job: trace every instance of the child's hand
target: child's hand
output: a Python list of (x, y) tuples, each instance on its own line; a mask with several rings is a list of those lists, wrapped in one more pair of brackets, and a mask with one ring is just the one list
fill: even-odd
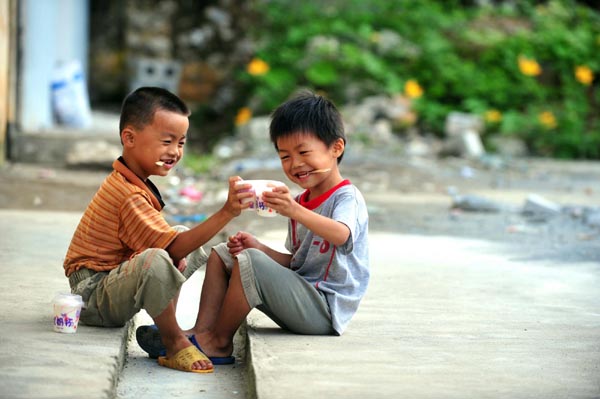
[(278, 212), (280, 214), (287, 217), (292, 218), (292, 214), (295, 208), (298, 204), (291, 195), (288, 187), (284, 185), (279, 185), (272, 188), (272, 191), (265, 191), (262, 193), (262, 197), (266, 205)]
[(233, 176), (229, 178), (229, 188), (227, 200), (224, 206), (225, 210), (232, 214), (234, 216), (239, 216), (242, 210), (248, 208), (251, 204), (250, 202), (242, 203), (242, 200), (246, 198), (251, 198), (254, 194), (251, 192), (245, 192), (237, 191), (241, 188), (248, 188), (243, 185), (236, 185), (237, 182), (243, 180), (238, 176)]
[(182, 274), (185, 270), (187, 266), (187, 262), (186, 258), (182, 258), (178, 263), (177, 268)]
[(227, 246), (231, 255), (235, 256), (245, 249), (250, 248), (258, 248), (260, 244), (256, 238), (252, 235), (248, 233), (244, 232), (239, 232), (235, 235), (233, 235), (228, 238)]

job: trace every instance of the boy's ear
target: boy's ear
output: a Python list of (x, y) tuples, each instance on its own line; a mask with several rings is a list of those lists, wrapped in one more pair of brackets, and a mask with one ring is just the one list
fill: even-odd
[(343, 154), (345, 148), (345, 144), (343, 139), (342, 138), (338, 138), (332, 145), (332, 147), (333, 155), (337, 158)]
[(134, 144), (135, 140), (135, 133), (133, 129), (129, 126), (126, 126), (121, 132), (121, 141), (124, 147), (125, 146), (130, 146)]

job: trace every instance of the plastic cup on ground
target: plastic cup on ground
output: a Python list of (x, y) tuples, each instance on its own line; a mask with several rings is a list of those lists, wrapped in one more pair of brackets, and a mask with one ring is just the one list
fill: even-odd
[(242, 200), (242, 203), (250, 202), (252, 204), (246, 209), (256, 210), (258, 215), (265, 217), (273, 217), (277, 215), (276, 211), (266, 205), (262, 198), (262, 193), (266, 191), (271, 191), (273, 187), (285, 185), (282, 182), (274, 180), (241, 180), (235, 183), (239, 185), (244, 184), (251, 184), (253, 188), (245, 190), (239, 190), (245, 192), (252, 191), (254, 195), (253, 197)]
[(82, 296), (68, 293), (60, 293), (53, 299), (54, 318), (53, 323), (54, 327), (54, 331), (62, 333), (76, 333), (83, 303)]

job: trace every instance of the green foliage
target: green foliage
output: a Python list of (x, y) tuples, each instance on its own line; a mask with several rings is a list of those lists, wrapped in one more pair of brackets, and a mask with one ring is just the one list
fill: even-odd
[(193, 151), (187, 151), (183, 159), (183, 163), (184, 167), (192, 170), (195, 174), (199, 175), (208, 174), (218, 163), (214, 156), (210, 155), (203, 154)]
[[(576, 158), (600, 158), (600, 129), (598, 77), (600, 68), (600, 16), (598, 12), (573, 0), (523, 1), (484, 6), (463, 6), (468, 2), (423, 0), (305, 0), (255, 0), (254, 8), (262, 17), (252, 34), (257, 43), (256, 56), (270, 66), (267, 73), (255, 76), (240, 70), (239, 79), (245, 86), (247, 102), (255, 114), (267, 114), (298, 88), (305, 87), (324, 92), (339, 105), (355, 102), (368, 95), (402, 93), (408, 80), (417, 81), (424, 94), (413, 102), (421, 129), (442, 135), (445, 118), (450, 111), (463, 111), (485, 115), (487, 111), (497, 110), (502, 119), (488, 122), (486, 135), (503, 134), (522, 137), (535, 153), (550, 156)], [(575, 68), (585, 65), (596, 77), (590, 85), (576, 79)], [(519, 65), (519, 57), (525, 57), (540, 68), (540, 74), (524, 74)], [(543, 112), (547, 119), (539, 119)]]

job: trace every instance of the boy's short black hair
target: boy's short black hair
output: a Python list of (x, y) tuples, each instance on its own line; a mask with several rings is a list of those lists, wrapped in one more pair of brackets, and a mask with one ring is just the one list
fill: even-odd
[(131, 125), (138, 129), (142, 129), (148, 124), (152, 123), (155, 112), (160, 109), (177, 113), (182, 115), (189, 116), (191, 112), (184, 102), (176, 95), (165, 89), (158, 87), (140, 87), (128, 95), (122, 103), (119, 127), (120, 133), (127, 125)]
[[(314, 135), (329, 147), (337, 140), (341, 138), (346, 144), (346, 139), (341, 115), (333, 103), (324, 97), (309, 91), (303, 90), (275, 109), (271, 115), (270, 132), (270, 139), (277, 149), (277, 139), (296, 133), (302, 132)], [(343, 152), (338, 158), (338, 163), (342, 162)]]

